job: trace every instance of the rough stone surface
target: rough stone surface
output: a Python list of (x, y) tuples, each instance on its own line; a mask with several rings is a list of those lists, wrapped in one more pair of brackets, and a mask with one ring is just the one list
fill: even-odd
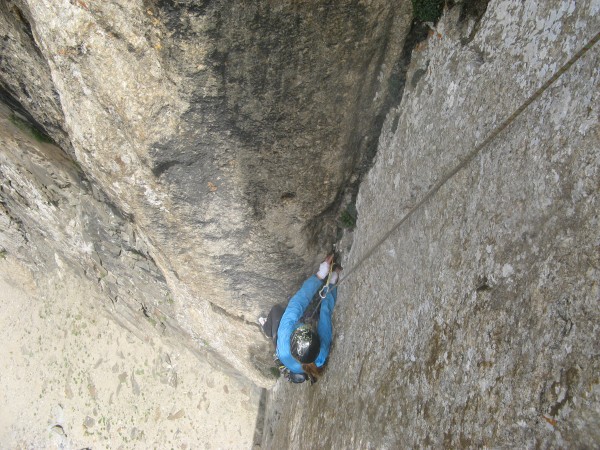
[[(600, 228), (599, 224), (600, 152), (600, 45), (596, 45), (490, 144), (456, 173), (341, 285), (334, 320), (334, 344), (325, 377), (313, 387), (279, 384), (269, 399), (264, 438), (264, 448), (596, 448), (600, 442), (600, 340)], [(349, 271), (375, 243), (502, 121), (600, 30), (600, 1), (557, 1), (492, 0), (478, 23), (456, 7), (447, 12), (427, 41), (415, 49), (402, 102), (388, 116), (380, 139), (376, 163), (361, 186), (357, 204), (359, 216), (351, 251), (342, 262)]]
[(57, 449), (110, 448), (144, 449), (149, 448), (209, 448), (252, 449), (261, 390), (248, 381), (243, 382), (214, 369), (187, 350), (167, 345), (157, 331), (146, 333), (143, 339), (113, 321), (101, 306), (104, 294), (97, 289), (97, 284), (86, 280), (64, 268), (33, 277), (30, 271), (24, 268), (12, 256), (8, 255), (0, 261), (0, 300), (2, 307), (0, 318), (0, 402), (0, 447), (5, 448)]
[(24, 9), (11, 2), (1, 2), (0, 7), (0, 28), (3, 40), (0, 44), (0, 99), (13, 107), (18, 108), (20, 113), (25, 114), (28, 120), (45, 130), (67, 151), (72, 151), (64, 125), (64, 115), (61, 109), (59, 94), (55, 89), (52, 80), (50, 69), (34, 38), (33, 31)]
[[(133, 323), (148, 317), (173, 329), (178, 340), (191, 348), (210, 351), (230, 367), (262, 385), (270, 385), (268, 353), (255, 320), (273, 304), (286, 298), (335, 238), (337, 213), (349, 200), (373, 154), (391, 94), (400, 89), (404, 40), (410, 28), (411, 2), (282, 2), (118, 0), (102, 1), (9, 0), (0, 7), (1, 50), (0, 83), (2, 98), (17, 112), (48, 134), (68, 155), (60, 164), (71, 164), (71, 196), (92, 198), (113, 208), (114, 221), (105, 206), (94, 204), (88, 208), (103, 210), (87, 229), (78, 231), (84, 255), (78, 262), (67, 229), (59, 229), (87, 208), (62, 210), (69, 197), (57, 206), (46, 206), (48, 191), (24, 204), (10, 186), (14, 174), (23, 184), (48, 186), (33, 173), (4, 173), (2, 202), (9, 207), (3, 220), (13, 228), (21, 223), (21, 237), (32, 233), (27, 226), (37, 221), (39, 234), (53, 235), (47, 242), (26, 239), (28, 246), (21, 245), (21, 260), (27, 259), (24, 249), (41, 246), (40, 253), (65, 253), (89, 275), (101, 265), (100, 283), (124, 304)], [(16, 147), (12, 149), (9, 165), (27, 165)], [(50, 225), (52, 233), (43, 230), (51, 214), (64, 217), (63, 224)], [(40, 159), (57, 160), (54, 151), (43, 145)]]

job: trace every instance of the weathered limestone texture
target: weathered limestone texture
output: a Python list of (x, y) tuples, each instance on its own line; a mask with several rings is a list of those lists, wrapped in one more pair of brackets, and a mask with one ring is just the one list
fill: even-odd
[[(325, 377), (313, 387), (279, 384), (270, 399), (264, 437), (265, 448), (597, 448), (600, 444), (600, 222), (600, 47), (598, 43), (492, 142), (427, 200), (340, 288), (334, 319), (334, 345)], [(357, 206), (359, 214), (352, 250), (343, 263), (348, 270), (452, 168), (580, 49), (600, 30), (600, 1), (546, 0), (492, 0), (479, 23), (460, 13), (458, 5), (447, 12), (425, 44), (415, 49), (402, 102), (388, 116), (381, 136), (375, 164), (360, 189)]]
[[(411, 21), (411, 2), (352, 2), (107, 0), (7, 0), (0, 5), (0, 95), (14, 111), (50, 136), (66, 153), (62, 156), (45, 144), (37, 150), (24, 149), (22, 142), (3, 155), (2, 201), (7, 206), (2, 234), (20, 225), (21, 245), (5, 237), (7, 251), (19, 253), (23, 262), (32, 247), (43, 247), (38, 253), (57, 254), (99, 279), (133, 323), (149, 321), (174, 332), (174, 337), (195, 351), (210, 352), (260, 385), (270, 385), (268, 346), (263, 342), (255, 319), (272, 305), (285, 299), (335, 239), (338, 210), (349, 200), (373, 154), (389, 104), (389, 94), (399, 91), (403, 78), (403, 46)], [(49, 162), (61, 159), (72, 191), (55, 205), (49, 186), (27, 167)], [(15, 182), (45, 190), (41, 198), (10, 187)], [(91, 200), (69, 210), (71, 196)], [(25, 238), (29, 234), (47, 236), (46, 242)]]
[(186, 350), (165, 344), (157, 332), (147, 334), (141, 339), (113, 321), (101, 306), (104, 294), (97, 289), (97, 285), (73, 273), (67, 268), (36, 275), (36, 279), (11, 256), (0, 259), (0, 301), (2, 308), (0, 319), (0, 403), (0, 446), (4, 449), (81, 449), (85, 448), (132, 449), (164, 448), (213, 449), (251, 449), (255, 438), (256, 418), (262, 390), (250, 382), (227, 376)]

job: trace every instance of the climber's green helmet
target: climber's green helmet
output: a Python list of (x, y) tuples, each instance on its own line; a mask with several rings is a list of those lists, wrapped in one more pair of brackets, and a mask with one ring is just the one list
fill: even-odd
[(315, 361), (320, 351), (320, 339), (317, 333), (309, 326), (305, 324), (302, 324), (295, 329), (291, 336), (290, 340), (291, 354), (296, 360), (302, 364), (308, 364)]

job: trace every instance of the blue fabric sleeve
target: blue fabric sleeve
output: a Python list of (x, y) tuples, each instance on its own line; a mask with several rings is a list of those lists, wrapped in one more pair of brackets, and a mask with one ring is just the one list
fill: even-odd
[(280, 361), (291, 371), (295, 373), (303, 373), (301, 365), (291, 354), (290, 339), (293, 332), (297, 327), (299, 321), (314, 295), (319, 290), (323, 283), (316, 275), (313, 275), (305, 281), (300, 289), (290, 300), (280, 322), (277, 335), (277, 355)]
[(331, 320), (333, 308), (334, 308), (337, 296), (337, 287), (331, 287), (331, 288), (327, 295), (321, 304), (320, 316), (317, 329), (320, 339), (321, 344), (320, 349), (320, 353), (315, 361), (316, 367), (322, 367), (325, 363), (329, 354), (330, 347), (332, 339), (332, 320)]

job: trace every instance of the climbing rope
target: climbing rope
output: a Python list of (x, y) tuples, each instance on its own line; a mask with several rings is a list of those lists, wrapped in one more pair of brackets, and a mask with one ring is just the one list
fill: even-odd
[(439, 191), (442, 186), (461, 170), (467, 166), (480, 152), (502, 132), (515, 121), (516, 118), (529, 106), (535, 101), (584, 55), (600, 40), (600, 31), (594, 37), (560, 68), (539, 88), (506, 119), (501, 123), (489, 134), (487, 138), (478, 145), (463, 158), (455, 167), (450, 170), (443, 176), (439, 180), (412, 209), (407, 212), (388, 232), (383, 235), (369, 251), (351, 268), (337, 282), (338, 286), (347, 280), (367, 259), (371, 257), (380, 246), (404, 223), (420, 208)]

